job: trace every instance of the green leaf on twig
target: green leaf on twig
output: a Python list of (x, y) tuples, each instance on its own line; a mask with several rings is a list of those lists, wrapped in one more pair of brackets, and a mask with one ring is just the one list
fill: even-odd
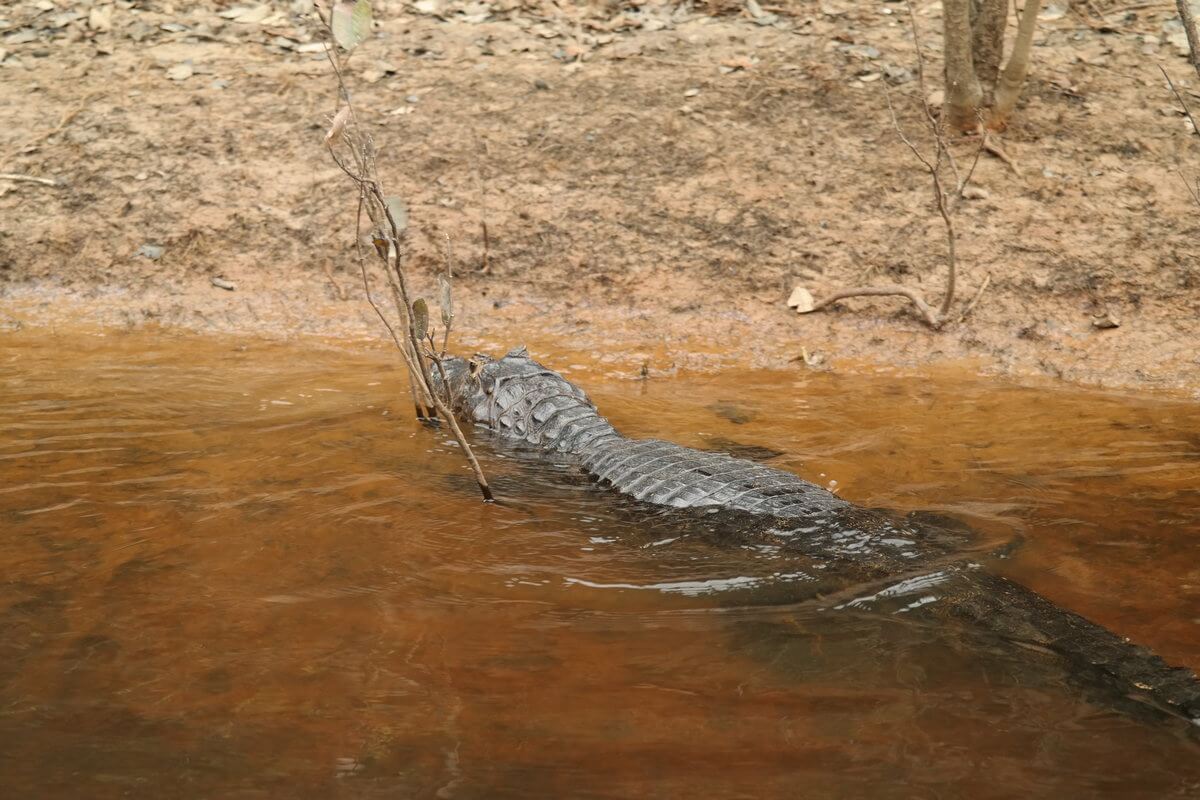
[(370, 34), (372, 21), (372, 13), (369, 0), (357, 0), (353, 4), (346, 2), (339, 2), (334, 6), (332, 14), (332, 29), (335, 40), (345, 51), (351, 51), (368, 38)]
[(402, 234), (406, 231), (408, 223), (408, 212), (407, 207), (402, 198), (395, 196), (390, 196), (385, 199), (387, 211), (394, 222), (398, 233)]
[(419, 298), (413, 302), (413, 324), (416, 336), (420, 340), (424, 339), (428, 330), (429, 318), (428, 308), (426, 302), (423, 298)]

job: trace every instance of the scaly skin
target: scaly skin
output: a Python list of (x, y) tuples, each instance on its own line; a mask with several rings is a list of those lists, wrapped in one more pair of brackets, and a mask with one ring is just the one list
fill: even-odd
[(718, 509), (780, 521), (772, 530), (784, 548), (808, 554), (819, 552), (832, 558), (870, 564), (870, 573), (886, 575), (871, 593), (861, 587), (821, 601), (833, 608), (871, 609), (894, 608), (960, 622), (1059, 657), (1081, 679), (1119, 705), (1132, 698), (1141, 705), (1200, 725), (1200, 680), (1188, 669), (1171, 667), (1155, 654), (1007, 579), (988, 572), (966, 558), (947, 558), (943, 540), (914, 525), (898, 524), (882, 513), (860, 508), (791, 473), (717, 453), (704, 452), (657, 440), (632, 440), (621, 436), (580, 389), (531, 358), (522, 347), (497, 360), (483, 356), (445, 361), (449, 393), (456, 415), (513, 443), (566, 455), (599, 481), (642, 502), (681, 509)]

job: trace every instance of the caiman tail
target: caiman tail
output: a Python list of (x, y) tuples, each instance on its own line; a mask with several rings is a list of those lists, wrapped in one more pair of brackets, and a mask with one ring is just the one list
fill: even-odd
[(885, 613), (909, 613), (927, 619), (963, 624), (970, 630), (1035, 651), (1060, 662), (1068, 675), (1097, 695), (1119, 703), (1123, 709), (1159, 712), (1200, 726), (1200, 679), (1189, 669), (1171, 666), (1152, 651), (1050, 601), (1024, 585), (984, 569), (979, 564), (960, 561), (934, 571), (916, 574), (905, 579), (878, 582), (873, 591), (844, 592), (844, 599), (820, 604), (828, 608), (869, 610)]
[[(949, 559), (919, 527), (895, 526), (887, 516), (856, 506), (791, 473), (718, 453), (704, 452), (662, 441), (626, 439), (601, 415), (582, 389), (530, 358), (522, 347), (497, 360), (484, 356), (446, 360), (447, 392), (458, 415), (516, 445), (568, 456), (587, 473), (621, 493), (646, 503), (683, 509), (722, 509), (781, 521), (781, 547), (810, 555), (817, 551), (836, 559), (868, 561), (878, 577), (907, 573), (915, 577), (887, 581), (877, 593), (850, 598), (842, 606), (867, 607), (905, 598), (905, 609), (966, 622), (971, 627), (1061, 658), (1076, 677), (1105, 690), (1111, 698), (1136, 698), (1168, 713), (1200, 725), (1200, 679), (1189, 669), (1171, 667), (1152, 652), (1053, 603), (1025, 587), (959, 559)], [(915, 572), (924, 559), (942, 564), (936, 571)]]
[(949, 612), (1007, 640), (1046, 648), (1065, 660), (1077, 675), (1101, 682), (1113, 691), (1132, 699), (1149, 703), (1166, 713), (1182, 717), (1193, 724), (1200, 725), (1200, 681), (1192, 670), (1170, 665), (1150, 650), (1050, 601), (1019, 583), (986, 571), (977, 571), (949, 605)]

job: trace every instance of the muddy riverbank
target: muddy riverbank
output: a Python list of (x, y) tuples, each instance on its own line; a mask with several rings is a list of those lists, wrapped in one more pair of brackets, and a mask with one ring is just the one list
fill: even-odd
[[(1073, 383), (1195, 392), (1200, 386), (1200, 265), (1195, 254), (1200, 218), (1176, 172), (1200, 161), (1200, 144), (1177, 113), (1156, 64), (1170, 68), (1184, 91), (1194, 90), (1173, 33), (1171, 4), (1122, 11), (1104, 24), (1074, 14), (1049, 14), (1038, 33), (1034, 78), (1004, 146), (1017, 168), (985, 155), (976, 172), (980, 193), (960, 210), (961, 309), (990, 275), (988, 287), (970, 317), (933, 334), (895, 299), (848, 301), (830, 312), (799, 318), (784, 305), (792, 285), (803, 283), (817, 294), (864, 281), (902, 282), (937, 297), (945, 277), (944, 242), (925, 179), (891, 129), (880, 84), (888, 80), (904, 127), (921, 132), (912, 38), (890, 3), (788, 2), (761, 18), (716, 3), (703, 13), (670, 6), (432, 5), (379, 1), (375, 36), (354, 55), (355, 91), (380, 147), (385, 180), (409, 200), (416, 280), (428, 287), (449, 236), (458, 261), (459, 324), (470, 340), (556, 337), (651, 373), (732, 363), (786, 368), (919, 367), (955, 361), (989, 373), (1045, 376)], [(286, 338), (304, 335), (378, 341), (381, 334), (361, 296), (353, 254), (353, 196), (321, 148), (333, 87), (300, 4), (148, 3), (82, 4), (16, 2), (0, 14), (0, 102), (10, 123), (0, 133), (3, 171), (50, 181), (0, 180), (0, 327), (45, 326), (82, 320), (109, 327), (152, 326)], [(918, 17), (928, 32), (940, 28), (940, 5), (918, 2)], [(940, 67), (937, 36), (924, 41), (934, 75)], [(958, 141), (954, 150), (967, 160), (975, 145)], [(485, 273), (483, 221), (489, 231)]]

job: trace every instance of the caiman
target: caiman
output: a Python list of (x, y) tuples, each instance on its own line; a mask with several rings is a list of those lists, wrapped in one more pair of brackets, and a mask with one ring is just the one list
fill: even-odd
[(655, 439), (636, 440), (623, 436), (599, 413), (584, 391), (533, 359), (522, 346), (499, 359), (482, 356), (444, 359), (445, 385), (437, 378), (435, 390), (447, 393), (456, 414), (467, 423), (490, 431), (504, 443), (567, 459), (596, 480), (637, 501), (694, 513), (728, 515), (741, 530), (775, 541), (782, 550), (839, 561), (858, 579), (837, 592), (817, 599), (830, 609), (876, 609), (919, 613), (933, 619), (953, 619), (1000, 638), (1062, 660), (1071, 675), (1102, 691), (1115, 705), (1155, 711), (1200, 726), (1200, 680), (1191, 670), (1172, 666), (1146, 648), (1057, 605), (1021, 584), (988, 571), (975, 559), (952, 552), (944, 528), (916, 514), (899, 520), (881, 511), (859, 507), (794, 474), (717, 452), (702, 451)]

